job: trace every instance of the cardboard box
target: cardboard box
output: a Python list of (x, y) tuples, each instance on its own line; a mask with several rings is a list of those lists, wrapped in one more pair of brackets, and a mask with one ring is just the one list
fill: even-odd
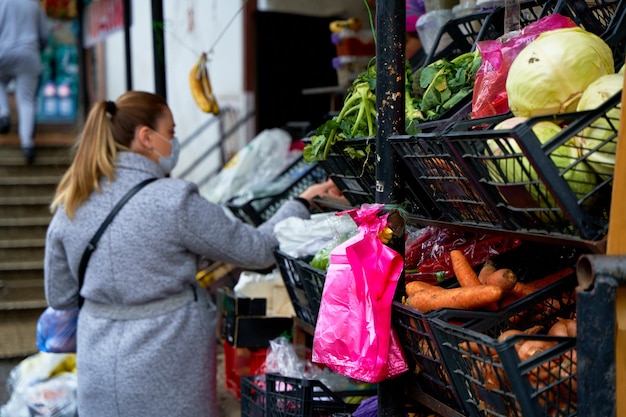
[(237, 297), (231, 289), (222, 287), (217, 292), (218, 306), (218, 330), (222, 339), (233, 346), (239, 348), (265, 348), (269, 346), (269, 341), (281, 335), (292, 331), (293, 323), (292, 317), (269, 317), (265, 315), (267, 302), (266, 298), (251, 298)]

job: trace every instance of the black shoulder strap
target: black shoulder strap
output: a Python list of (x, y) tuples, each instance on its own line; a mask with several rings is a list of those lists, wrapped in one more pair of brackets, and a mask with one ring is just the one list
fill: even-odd
[[(83, 253), (79, 266), (79, 292), (82, 287), (87, 266), (92, 253), (95, 251), (97, 243), (104, 232), (113, 219), (130, 198), (136, 194), (142, 188), (158, 178), (149, 178), (139, 183), (126, 193), (114, 207), (93, 236)], [(81, 307), (84, 299), (79, 295), (79, 307)]]

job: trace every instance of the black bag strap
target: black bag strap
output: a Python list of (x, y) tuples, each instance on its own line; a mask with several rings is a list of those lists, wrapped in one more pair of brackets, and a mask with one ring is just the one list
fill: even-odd
[(145, 186), (157, 179), (158, 178), (150, 178), (141, 182), (136, 185), (126, 193), (114, 207), (105, 219), (90, 241), (83, 253), (79, 266), (79, 283), (78, 281), (79, 289), (79, 307), (82, 307), (83, 299), (80, 295), (80, 291), (82, 287), (87, 266), (92, 253), (95, 251), (97, 243), (104, 232), (113, 219), (127, 202), (133, 196)]

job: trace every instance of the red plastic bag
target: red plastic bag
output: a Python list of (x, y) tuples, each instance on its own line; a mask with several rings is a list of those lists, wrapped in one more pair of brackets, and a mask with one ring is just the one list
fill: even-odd
[(387, 226), (387, 214), (379, 216), (383, 205), (377, 204), (364, 204), (361, 208), (344, 212), (351, 215), (358, 227), (358, 234), (332, 249), (313, 340), (312, 360), (327, 366), (336, 373), (362, 381), (376, 383), (409, 370), (399, 342), (391, 324), (391, 309), (394, 292), (403, 268), (404, 261), (401, 255), (381, 242), (377, 234)]
[(487, 260), (510, 250), (522, 244), (520, 239), (506, 236), (467, 232), (444, 227), (428, 226), (408, 236), (405, 246), (405, 283), (416, 280), (437, 284), (437, 282), (454, 276), (452, 265), (449, 252), (454, 249), (461, 250), (473, 267), (483, 264)]
[(505, 113), (509, 111), (508, 99), (505, 86), (510, 66), (521, 50), (543, 32), (560, 28), (577, 27), (576, 23), (568, 17), (558, 14), (551, 14), (528, 25), (518, 33), (509, 33), (496, 40), (477, 41), (476, 46), (482, 57), (482, 63), (475, 77), (472, 106), (472, 118), (485, 117)]

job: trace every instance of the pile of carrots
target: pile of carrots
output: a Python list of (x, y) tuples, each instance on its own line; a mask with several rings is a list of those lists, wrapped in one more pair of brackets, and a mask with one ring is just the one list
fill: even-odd
[(413, 281), (406, 283), (405, 288), (406, 296), (404, 304), (423, 312), (444, 308), (496, 311), (523, 297), (527, 296), (573, 272), (572, 268), (567, 268), (556, 273), (530, 283), (520, 282), (514, 271), (508, 268), (497, 268), (493, 261), (487, 260), (482, 266), (478, 273), (474, 270), (463, 252), (455, 249), (449, 252), (453, 269), (459, 286), (452, 288), (446, 288), (433, 284), (420, 281)]

